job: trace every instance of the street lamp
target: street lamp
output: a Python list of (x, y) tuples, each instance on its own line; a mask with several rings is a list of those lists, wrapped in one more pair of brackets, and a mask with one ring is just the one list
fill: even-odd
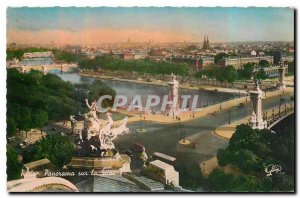
[(185, 133), (182, 129), (183, 127), (181, 122), (179, 123), (180, 133), (180, 140), (183, 140), (184, 143), (186, 139), (185, 138)]
[(142, 115), (140, 113), (140, 132), (142, 129)]
[(267, 91), (265, 89), (265, 99), (267, 96)]
[(285, 113), (286, 115), (287, 108), (286, 103), (285, 106)]
[(228, 124), (231, 124), (231, 110), (229, 108), (229, 115), (228, 119), (229, 117)]
[(280, 101), (279, 106), (281, 106), (282, 98), (282, 94), (280, 94)]

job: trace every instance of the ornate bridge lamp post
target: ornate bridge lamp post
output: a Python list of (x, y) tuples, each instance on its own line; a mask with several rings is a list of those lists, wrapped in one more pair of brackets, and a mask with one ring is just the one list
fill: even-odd
[(287, 112), (287, 107), (285, 103), (285, 115)]
[(251, 106), (252, 104), (253, 111), (250, 115), (250, 116), (249, 120), (252, 128), (255, 129), (261, 129), (265, 128), (265, 124), (262, 115), (262, 105), (263, 93), (261, 89), (260, 90), (260, 85), (256, 78), (257, 73), (256, 71), (253, 75), (253, 77), (255, 84), (255, 89), (250, 91), (249, 90), (251, 101), (252, 101)]
[(277, 87), (280, 89), (282, 89), (283, 93), (285, 88), (286, 88), (285, 77), (286, 68), (283, 63), (284, 62), (280, 62), (280, 66), (278, 70), (279, 75), (278, 78), (278, 83)]
[(282, 102), (282, 94), (280, 94), (280, 99), (279, 106), (281, 106)]

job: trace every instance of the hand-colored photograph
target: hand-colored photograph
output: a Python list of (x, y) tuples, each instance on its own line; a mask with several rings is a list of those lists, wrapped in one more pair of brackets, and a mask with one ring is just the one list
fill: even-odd
[(21, 192), (77, 192), (208, 193), (222, 192), (227, 193), (246, 192), (273, 193), (278, 192), (295, 193), (295, 9), (287, 7), (7, 7), (6, 14), (6, 124), (7, 189), (8, 193)]

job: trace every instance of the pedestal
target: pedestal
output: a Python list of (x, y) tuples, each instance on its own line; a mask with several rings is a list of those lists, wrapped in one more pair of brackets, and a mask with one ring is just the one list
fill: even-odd
[(98, 174), (101, 175), (120, 175), (124, 172), (131, 172), (130, 165), (131, 160), (130, 157), (124, 154), (117, 154), (113, 157), (102, 157), (98, 158), (94, 157), (73, 157), (71, 161), (67, 166), (69, 168), (84, 170), (92, 170)]

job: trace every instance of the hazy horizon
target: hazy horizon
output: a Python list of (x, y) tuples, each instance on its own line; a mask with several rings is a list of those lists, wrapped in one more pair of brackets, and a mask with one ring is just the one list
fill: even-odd
[(177, 43), (188, 42), (201, 43), (205, 35), (209, 36), (210, 41), (215, 43), (222, 42), (277, 42), (281, 41), (290, 42), (294, 42), (294, 10), (290, 8), (257, 8), (253, 7), (247, 8), (224, 8), (220, 7), (210, 8), (200, 7), (196, 8), (156, 7), (119, 7), (115, 8), (107, 7), (103, 7), (93, 8), (89, 7), (81, 8), (71, 7), (31, 8), (27, 7), (13, 8), (9, 7), (7, 10), (7, 43), (34, 44), (48, 44), (53, 42), (58, 45), (67, 45), (65, 44), (77, 45), (126, 42), (129, 38), (131, 42), (149, 42), (149, 39), (155, 43)]

